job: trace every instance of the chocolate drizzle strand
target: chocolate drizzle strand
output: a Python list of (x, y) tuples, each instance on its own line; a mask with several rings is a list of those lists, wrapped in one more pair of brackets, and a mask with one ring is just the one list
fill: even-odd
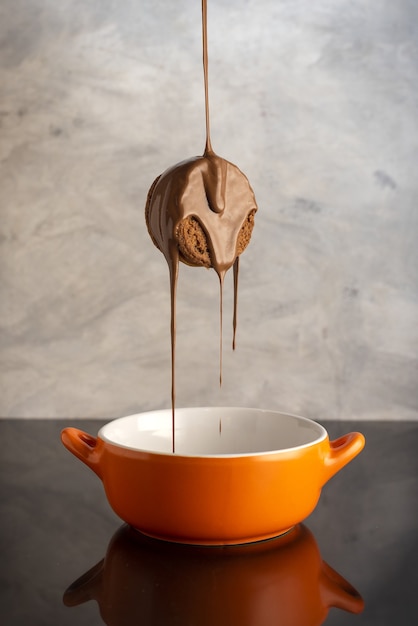
[(207, 0), (202, 0), (203, 61), (205, 88), (206, 142), (203, 156), (192, 157), (169, 168), (155, 179), (148, 193), (145, 210), (146, 224), (153, 243), (164, 255), (169, 268), (171, 303), (172, 413), (172, 448), (175, 453), (175, 371), (176, 325), (176, 293), (180, 261), (191, 266), (213, 268), (218, 275), (220, 287), (220, 382), (222, 382), (222, 301), (224, 274), (233, 266), (234, 278), (233, 348), (236, 334), (239, 256), (245, 249), (250, 241), (257, 206), (253, 191), (247, 178), (237, 166), (215, 154), (211, 145), (209, 121), (207, 36)]

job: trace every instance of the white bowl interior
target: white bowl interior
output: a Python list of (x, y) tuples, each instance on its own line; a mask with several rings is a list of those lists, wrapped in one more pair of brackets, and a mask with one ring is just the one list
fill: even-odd
[[(305, 418), (262, 409), (206, 407), (207, 408), (179, 408), (175, 410), (175, 453), (179, 455), (192, 456), (240, 456), (281, 451), (313, 445), (327, 437), (327, 431), (319, 424)], [(160, 453), (172, 453), (172, 411), (168, 409), (143, 413), (114, 420), (105, 425), (99, 432), (99, 437), (107, 442), (131, 449)]]

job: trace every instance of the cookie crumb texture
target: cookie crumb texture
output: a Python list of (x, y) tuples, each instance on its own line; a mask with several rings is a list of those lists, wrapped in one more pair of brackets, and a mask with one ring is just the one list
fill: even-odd
[[(193, 266), (202, 266), (208, 268), (212, 267), (212, 263), (206, 234), (198, 219), (193, 216), (188, 216), (178, 224), (176, 232), (176, 237), (182, 261)], [(238, 257), (249, 244), (254, 224), (255, 209), (247, 216), (240, 230), (237, 240), (236, 253)]]
[(237, 241), (237, 256), (241, 255), (248, 245), (249, 244), (254, 226), (254, 219), (256, 211), (254, 208), (248, 215), (245, 220), (241, 228)]
[(188, 264), (195, 266), (203, 266), (208, 268), (212, 265), (207, 241), (207, 237), (198, 219), (193, 216), (189, 216), (180, 221), (177, 227), (176, 236), (179, 249), (182, 259)]

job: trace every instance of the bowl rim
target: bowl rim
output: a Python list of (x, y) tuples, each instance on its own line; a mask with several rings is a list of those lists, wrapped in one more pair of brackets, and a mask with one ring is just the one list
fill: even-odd
[(319, 444), (328, 438), (328, 433), (325, 427), (315, 420), (298, 415), (273, 409), (267, 409), (250, 407), (230, 406), (198, 406), (194, 407), (176, 407), (175, 412), (190, 413), (194, 411), (210, 410), (225, 411), (254, 411), (260, 413), (276, 414), (286, 418), (290, 418), (305, 422), (315, 426), (318, 431), (318, 437), (312, 441), (294, 446), (283, 448), (278, 448), (270, 450), (238, 453), (200, 454), (166, 451), (159, 451), (127, 445), (123, 443), (118, 443), (106, 436), (105, 431), (111, 427), (115, 422), (127, 421), (135, 418), (157, 414), (168, 414), (171, 419), (172, 412), (172, 408), (158, 409), (141, 412), (113, 419), (102, 426), (99, 431), (97, 437), (101, 439), (104, 443), (117, 448), (143, 454), (164, 457), (207, 459), (220, 459), (270, 456), (303, 450)]

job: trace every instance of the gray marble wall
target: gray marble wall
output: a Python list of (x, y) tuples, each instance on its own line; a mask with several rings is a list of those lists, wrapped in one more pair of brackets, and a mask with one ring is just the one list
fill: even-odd
[[(418, 419), (418, 206), (418, 3), (414, 0), (209, 0), (210, 86), (213, 146), (217, 153), (237, 164), (249, 177), (260, 205), (252, 244), (242, 258), (237, 350), (231, 351), (232, 275), (225, 284), (224, 387), (218, 386), (218, 284), (215, 272), (181, 266), (178, 300), (178, 405), (243, 405), (276, 408), (316, 418)], [(1, 276), (0, 299), (1, 363), (0, 415), (4, 417), (111, 417), (170, 405), (169, 297), (167, 264), (148, 238), (143, 216), (147, 190), (155, 176), (172, 164), (204, 151), (204, 113), (201, 56), (200, 0), (0, 0), (0, 200)]]

